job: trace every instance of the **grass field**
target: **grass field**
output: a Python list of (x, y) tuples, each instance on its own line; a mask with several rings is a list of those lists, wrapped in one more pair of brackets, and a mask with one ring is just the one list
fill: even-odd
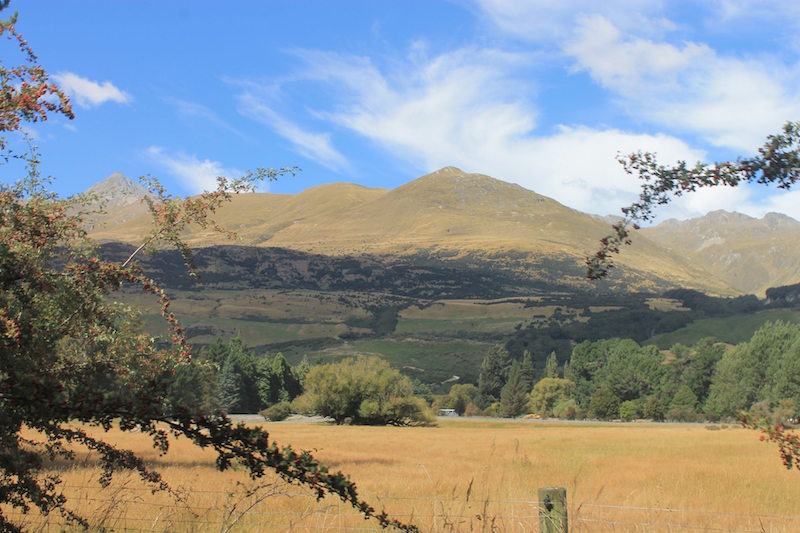
[(793, 323), (800, 323), (800, 310), (782, 309), (774, 309), (751, 314), (738, 315), (722, 318), (699, 319), (685, 327), (672, 332), (658, 335), (652, 338), (647, 342), (655, 344), (662, 349), (667, 349), (677, 342), (690, 346), (705, 337), (713, 337), (721, 341), (733, 344), (737, 344), (749, 340), (757, 329), (769, 321), (783, 321)]
[[(447, 420), (434, 428), (355, 427), (289, 423), (270, 424), (271, 435), (279, 442), (315, 451), (319, 458), (349, 474), (358, 485), (362, 496), (378, 508), (418, 525), (424, 531), (538, 531), (536, 492), (541, 486), (563, 486), (567, 489), (571, 531), (800, 531), (800, 472), (784, 470), (774, 445), (759, 442), (757, 433), (735, 427), (691, 425), (558, 423), (542, 422)], [(317, 502), (302, 489), (263, 479), (254, 495), (247, 497), (244, 491), (258, 487), (239, 472), (216, 473), (211, 456), (179, 440), (167, 456), (159, 458), (142, 435), (110, 435), (153, 461), (171, 484), (185, 494), (181, 504), (161, 493), (153, 495), (132, 476), (119, 476), (109, 488), (101, 490), (96, 483), (99, 474), (90, 457), (79, 457), (76, 466), (56, 465), (65, 481), (65, 492), (75, 508), (103, 527), (117, 531), (379, 531), (374, 522), (367, 522), (332, 497)], [(60, 518), (52, 515), (41, 530), (59, 530)], [(42, 517), (27, 517), (30, 530), (42, 525)]]

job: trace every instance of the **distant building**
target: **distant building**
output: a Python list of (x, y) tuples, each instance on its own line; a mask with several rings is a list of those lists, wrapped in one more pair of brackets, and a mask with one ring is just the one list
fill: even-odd
[(438, 416), (444, 416), (442, 417), (451, 416), (458, 416), (458, 414), (455, 409), (448, 409), (440, 408), (438, 411)]

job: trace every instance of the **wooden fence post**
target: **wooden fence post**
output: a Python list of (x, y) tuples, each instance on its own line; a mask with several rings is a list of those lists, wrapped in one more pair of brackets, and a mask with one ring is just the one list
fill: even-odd
[(566, 488), (560, 487), (544, 487), (538, 489), (539, 511), (540, 533), (568, 533), (567, 505)]

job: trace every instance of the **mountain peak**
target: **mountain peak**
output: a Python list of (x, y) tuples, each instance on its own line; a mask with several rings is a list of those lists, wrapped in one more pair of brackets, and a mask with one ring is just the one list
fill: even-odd
[(91, 186), (85, 193), (96, 196), (100, 200), (105, 202), (110, 206), (115, 206), (128, 205), (137, 202), (142, 198), (150, 194), (148, 190), (144, 187), (126, 177), (121, 172), (115, 172), (103, 180)]
[(430, 175), (449, 174), (465, 175), (466, 173), (461, 169), (454, 166), (445, 166), (431, 173)]

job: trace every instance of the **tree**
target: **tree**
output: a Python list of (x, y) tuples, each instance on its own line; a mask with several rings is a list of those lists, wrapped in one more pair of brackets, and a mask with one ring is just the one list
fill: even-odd
[(174, 378), (168, 388), (167, 411), (173, 411), (181, 406), (193, 409), (196, 415), (210, 415), (221, 408), (219, 384), (219, 368), (209, 361), (198, 360), (187, 364), (181, 364), (176, 366)]
[(603, 386), (596, 390), (592, 396), (589, 405), (589, 412), (591, 416), (602, 420), (606, 420), (615, 418), (619, 415), (620, 400), (609, 387)]
[[(258, 179), (272, 179), (289, 170), (261, 169), (238, 180), (218, 179), (218, 188), (195, 198), (171, 198), (155, 180), (148, 181), (152, 195), (146, 201), (156, 223), (141, 245), (122, 265), (98, 258), (86, 236), (79, 201), (65, 201), (48, 192), (38, 170), (38, 155), (32, 146), (25, 152), (11, 152), (6, 136), (0, 144), (4, 160), (26, 164), (27, 174), (16, 183), (0, 185), (0, 505), (0, 530), (20, 531), (8, 512), (12, 509), (27, 513), (33, 505), (43, 513), (58, 512), (71, 521), (88, 528), (87, 520), (69, 509), (67, 501), (58, 489), (59, 477), (42, 473), (44, 457), (75, 458), (70, 448), (80, 446), (96, 453), (103, 472), (99, 482), (106, 486), (117, 470), (133, 470), (155, 490), (172, 490), (141, 458), (85, 431), (87, 426), (136, 430), (151, 437), (158, 451), (167, 452), (170, 432), (216, 452), (216, 466), (222, 471), (238, 463), (255, 479), (270, 469), (285, 479), (311, 488), (319, 498), (332, 493), (353, 505), (367, 517), (376, 517), (380, 523), (411, 531), (417, 529), (393, 520), (361, 500), (354, 484), (340, 472), (332, 473), (309, 453), (278, 446), (263, 429), (234, 425), (224, 413), (200, 414), (193, 406), (177, 405), (168, 393), (181, 367), (194, 364), (184, 332), (169, 308), (169, 297), (137, 267), (135, 260), (144, 249), (166, 244), (177, 247), (191, 267), (191, 251), (179, 235), (190, 224), (216, 228), (212, 214), (234, 194), (251, 190)], [(14, 26), (16, 15), (0, 23), (0, 33), (18, 42), (23, 55), (21, 67), (0, 67), (0, 130), (5, 135), (19, 131), (25, 121), (44, 120), (53, 112), (72, 117), (68, 99), (50, 79)], [(128, 308), (107, 297), (124, 286), (135, 287), (159, 300), (170, 335), (158, 341), (138, 328)], [(24, 426), (38, 433), (31, 439), (20, 435)]]
[(535, 383), (535, 368), (532, 356), (530, 351), (526, 350), (523, 353), (523, 358), (520, 370), (521, 374), (521, 379), (524, 385), (524, 388), (528, 391), (532, 390)]
[(220, 392), (222, 408), (228, 413), (253, 413), (258, 412), (261, 406), (258, 387), (258, 376), (256, 368), (256, 360), (254, 355), (247, 347), (241, 338), (237, 336), (230, 341), (220, 369)]
[(542, 416), (552, 416), (556, 406), (564, 401), (569, 399), (575, 387), (574, 383), (566, 379), (560, 378), (545, 377), (536, 384), (530, 394), (530, 405), (532, 410), (536, 413)]
[(685, 384), (680, 386), (670, 404), (670, 408), (667, 414), (668, 418), (673, 420), (694, 421), (697, 417), (697, 398), (688, 385)]
[(514, 418), (527, 412), (527, 407), (529, 399), (529, 392), (522, 378), (521, 368), (518, 364), (514, 364), (511, 369), (508, 380), (501, 391), (500, 398), (500, 411), (503, 417)]
[(559, 378), (558, 363), (557, 358), (555, 352), (551, 352), (547, 359), (545, 364), (544, 377), (551, 378)]
[(377, 356), (363, 356), (347, 358), (338, 363), (325, 364), (312, 367), (306, 377), (306, 400), (316, 414), (333, 418), (338, 423), (343, 423), (348, 419), (357, 424), (382, 425), (428, 425), (433, 423), (433, 418), (425, 401), (413, 395), (413, 390), (410, 380), (391, 367), (387, 362)]
[(770, 404), (776, 404), (781, 400), (790, 399), (800, 406), (800, 328), (793, 324), (777, 322), (764, 324), (751, 339), (724, 353), (716, 368), (705, 409), (707, 414), (714, 419), (738, 416), (740, 412), (750, 409), (753, 404), (765, 400)]
[(447, 395), (443, 400), (442, 407), (449, 408), (453, 408), (459, 416), (463, 416), (470, 405), (474, 406), (474, 402), (477, 395), (477, 389), (472, 383), (462, 384), (457, 384), (452, 385)]
[(479, 401), (486, 405), (499, 400), (501, 391), (506, 382), (511, 361), (507, 350), (501, 345), (496, 345), (489, 349), (481, 364), (478, 383)]
[(640, 413), (640, 402), (636, 400), (625, 400), (620, 405), (619, 412), (619, 416), (622, 420), (626, 421), (630, 421), (638, 417)]
[(303, 388), (297, 375), (285, 358), (282, 353), (278, 353), (273, 358), (263, 357), (258, 364), (258, 392), (262, 406), (268, 406), (282, 402), (289, 402), (302, 393)]

